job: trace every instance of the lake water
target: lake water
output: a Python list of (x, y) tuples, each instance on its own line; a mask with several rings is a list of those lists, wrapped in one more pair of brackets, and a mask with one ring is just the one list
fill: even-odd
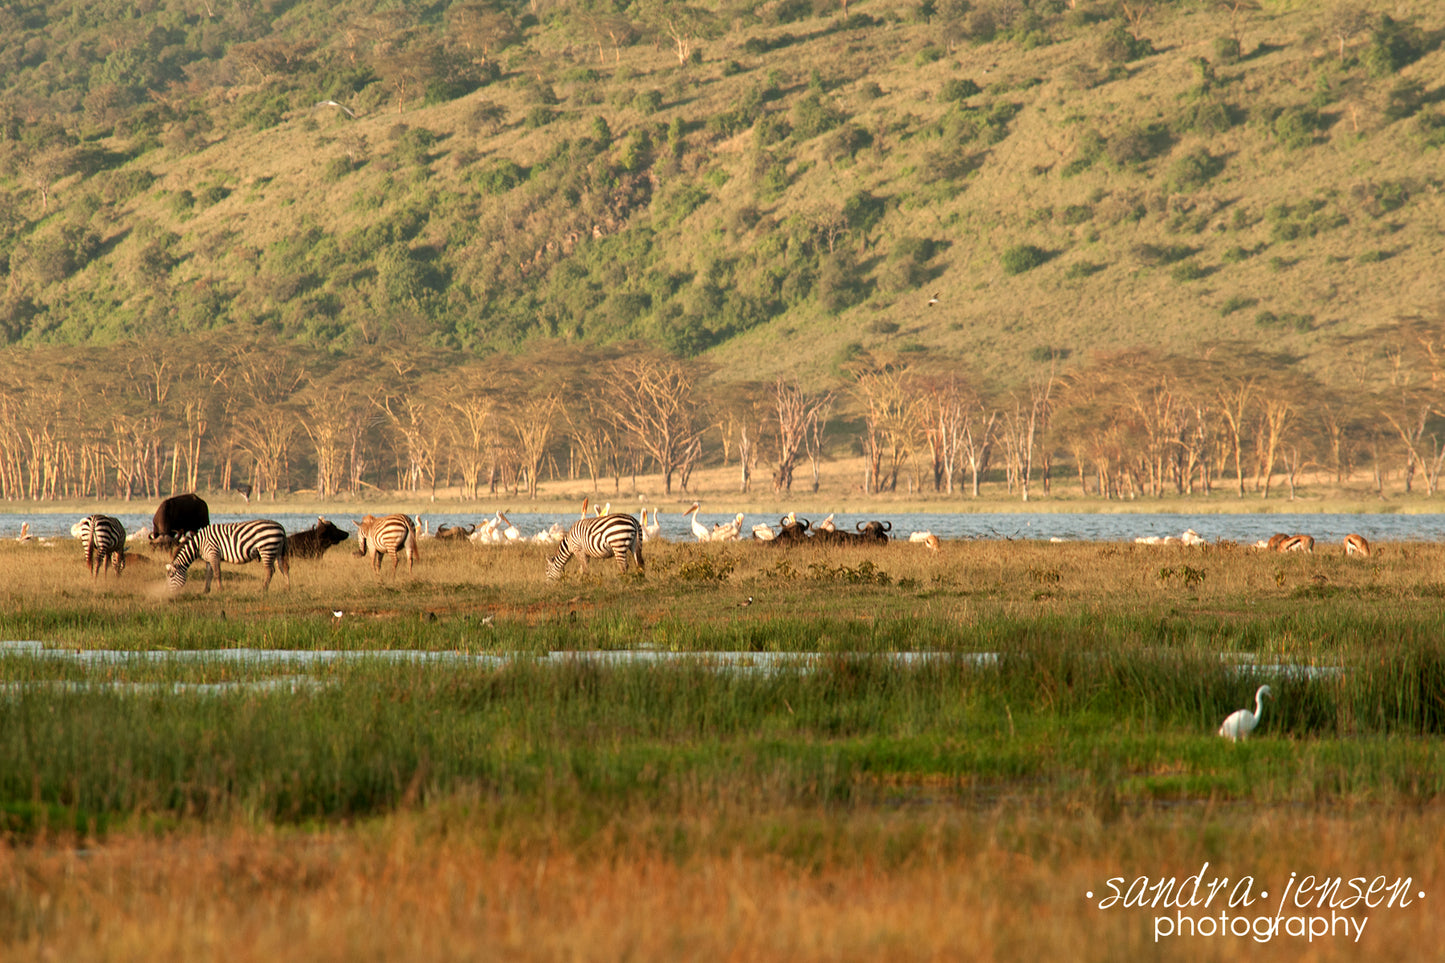
[[(834, 521), (839, 529), (853, 531), (857, 523), (875, 519), (892, 522), (892, 536), (906, 538), (910, 533), (928, 531), (943, 539), (991, 539), (1127, 541), (1146, 536), (1177, 536), (1190, 528), (1210, 542), (1225, 539), (1248, 544), (1278, 532), (1310, 534), (1322, 543), (1339, 541), (1348, 533), (1359, 533), (1371, 541), (1445, 541), (1445, 514), (1291, 514), (983, 513), (881, 513), (875, 514), (838, 514)], [(70, 538), (70, 528), (80, 515), (0, 513), (0, 538), (14, 537), (28, 521), (31, 535), (44, 538)], [(507, 516), (528, 538), (557, 523), (567, 526), (578, 517), (575, 512), (541, 513), (513, 512)], [(253, 514), (214, 514), (211, 521), (219, 523), (259, 517), (273, 518), (293, 533), (313, 526), (315, 515), (267, 512), (262, 505)], [(490, 513), (440, 512), (420, 516), (433, 533), (441, 525), (473, 525), (491, 518)], [(692, 542), (691, 517), (664, 512), (660, 517), (663, 538)], [(131, 534), (151, 524), (150, 512), (117, 515)], [(337, 512), (326, 516), (347, 531), (354, 531), (351, 520), (359, 520), (364, 512)], [(746, 535), (754, 524), (766, 523), (777, 529), (777, 515), (747, 515), (742, 528)], [(699, 513), (699, 521), (708, 527), (733, 520), (734, 515), (725, 513)], [(822, 513), (806, 516), (816, 524), (826, 516)]]

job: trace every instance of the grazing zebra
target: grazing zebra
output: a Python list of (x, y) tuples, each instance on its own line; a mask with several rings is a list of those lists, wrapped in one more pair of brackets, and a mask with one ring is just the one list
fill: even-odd
[(589, 558), (616, 558), (622, 571), (627, 572), (630, 559), (635, 559), (639, 572), (644, 569), (641, 526), (636, 517), (622, 512), (581, 519), (573, 523), (562, 540), (555, 555), (547, 561), (547, 580), (552, 581), (560, 579), (569, 560), (576, 554), (580, 559), (583, 572), (587, 571)]
[(268, 589), (274, 570), (279, 569), (285, 576), (289, 589), (289, 558), (286, 533), (282, 525), (272, 520), (252, 520), (242, 522), (213, 524), (183, 535), (171, 561), (167, 566), (168, 579), (172, 590), (179, 590), (184, 586), (189, 568), (195, 561), (202, 561), (206, 566), (205, 592), (209, 592), (213, 575), (219, 588), (221, 583), (221, 561), (236, 565), (259, 559), (264, 569), (263, 591)]
[(408, 560), (409, 573), (419, 556), (416, 531), (411, 518), (404, 514), (397, 513), (378, 518), (368, 514), (357, 524), (359, 547), (356, 555), (361, 558), (371, 553), (374, 569), (379, 572), (385, 555), (389, 553), (394, 557), (393, 572), (397, 570), (403, 549)]
[(87, 567), (93, 577), (110, 568), (112, 556), (114, 557), (116, 575), (121, 576), (124, 567), (126, 532), (121, 522), (112, 515), (94, 514), (78, 522), (78, 533), (85, 556)]

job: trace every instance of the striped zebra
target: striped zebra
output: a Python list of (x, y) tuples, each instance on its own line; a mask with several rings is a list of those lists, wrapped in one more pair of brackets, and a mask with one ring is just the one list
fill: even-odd
[(410, 517), (399, 512), (379, 518), (368, 514), (357, 524), (359, 546), (356, 556), (361, 557), (372, 555), (374, 571), (380, 572), (384, 556), (389, 553), (394, 557), (393, 572), (397, 570), (403, 550), (406, 555), (410, 573), (414, 563), (419, 557), (415, 527)]
[(81, 520), (77, 527), (77, 534), (81, 542), (88, 569), (94, 578), (100, 574), (103, 568), (109, 570), (113, 555), (117, 577), (121, 575), (124, 567), (126, 532), (121, 522), (111, 515), (94, 514)]
[(623, 573), (627, 571), (630, 559), (635, 559), (639, 572), (644, 570), (641, 526), (636, 517), (622, 512), (595, 517), (579, 519), (571, 525), (554, 555), (548, 560), (546, 576), (549, 581), (559, 580), (573, 555), (580, 557), (582, 569), (586, 573), (589, 558), (616, 558)]
[(205, 592), (210, 592), (213, 574), (219, 589), (222, 581), (220, 563), (240, 564), (260, 560), (264, 569), (263, 591), (268, 589), (274, 570), (279, 569), (286, 577), (288, 589), (290, 584), (286, 533), (282, 525), (274, 521), (261, 519), (241, 522), (213, 524), (183, 535), (171, 561), (167, 566), (168, 579), (172, 590), (179, 590), (184, 586), (189, 568), (195, 561), (202, 561), (206, 566)]

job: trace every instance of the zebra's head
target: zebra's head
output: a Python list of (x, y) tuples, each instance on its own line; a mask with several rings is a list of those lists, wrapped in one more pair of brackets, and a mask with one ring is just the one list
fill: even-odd
[(166, 569), (169, 586), (173, 590), (178, 591), (184, 586), (190, 565), (195, 561), (198, 553), (196, 535), (192, 532), (187, 532), (182, 535), (173, 553), (171, 562), (167, 563)]
[(549, 582), (561, 580), (567, 563), (571, 555), (560, 551), (548, 559), (546, 570), (546, 578)]
[(166, 565), (166, 569), (169, 587), (174, 591), (178, 591), (182, 589), (188, 576), (189, 565), (178, 565), (173, 562)]

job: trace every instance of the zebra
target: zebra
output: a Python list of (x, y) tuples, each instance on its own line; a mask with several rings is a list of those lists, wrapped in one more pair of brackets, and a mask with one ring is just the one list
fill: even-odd
[(359, 523), (353, 522), (358, 528), (357, 536), (359, 544), (357, 558), (372, 554), (374, 571), (380, 572), (384, 555), (391, 553), (394, 559), (393, 572), (397, 570), (403, 550), (406, 554), (410, 573), (414, 563), (419, 557), (415, 527), (410, 517), (399, 512), (379, 518), (368, 514)]
[(220, 563), (242, 564), (259, 559), (264, 569), (263, 591), (268, 589), (274, 570), (279, 569), (286, 577), (288, 589), (290, 582), (286, 533), (282, 525), (272, 520), (259, 519), (249, 521), (208, 525), (195, 532), (183, 535), (170, 563), (166, 567), (171, 589), (179, 591), (184, 585), (189, 567), (198, 560), (206, 564), (205, 591), (209, 593), (213, 574), (219, 588), (222, 581)]
[(555, 554), (548, 560), (546, 574), (549, 582), (560, 579), (569, 560), (575, 555), (580, 557), (582, 569), (586, 573), (589, 558), (616, 558), (623, 573), (627, 571), (630, 559), (635, 559), (639, 572), (645, 569), (642, 553), (642, 529), (636, 517), (622, 512), (597, 517), (583, 518), (573, 523), (562, 540)]
[(93, 578), (99, 575), (103, 568), (109, 570), (114, 555), (116, 576), (121, 576), (124, 567), (126, 532), (121, 522), (113, 516), (101, 514), (93, 514), (81, 520), (77, 527), (87, 566)]

